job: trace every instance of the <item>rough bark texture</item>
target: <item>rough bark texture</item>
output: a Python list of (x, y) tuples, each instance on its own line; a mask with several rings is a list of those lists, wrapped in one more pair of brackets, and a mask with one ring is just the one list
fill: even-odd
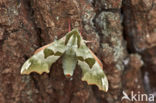
[[(156, 89), (156, 83), (154, 79), (156, 78), (156, 24), (156, 0), (80, 0), (1, 0), (0, 3), (0, 103), (121, 103), (122, 91), (124, 90), (128, 95), (132, 90), (136, 93), (155, 93)], [(36, 49), (40, 47), (64, 36), (68, 31), (68, 25), (71, 24), (73, 28), (79, 28), (84, 39), (92, 42), (87, 45), (97, 55), (104, 65), (104, 69), (109, 81), (109, 91), (106, 93), (98, 90), (97, 86), (90, 86), (85, 82), (81, 82), (81, 69), (77, 66), (72, 80), (65, 78), (62, 69), (61, 59), (56, 62), (51, 68), (51, 72), (48, 74), (45, 73), (41, 75), (34, 73), (30, 75), (21, 75), (20, 70), (22, 65), (33, 53)], [(122, 103), (131, 103), (131, 102), (123, 99)], [(144, 101), (143, 103), (148, 103)], [(133, 102), (137, 103), (141, 102)]]

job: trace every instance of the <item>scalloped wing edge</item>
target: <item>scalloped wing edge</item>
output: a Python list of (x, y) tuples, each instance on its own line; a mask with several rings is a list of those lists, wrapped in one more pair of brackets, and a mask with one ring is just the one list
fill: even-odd
[[(99, 60), (97, 56), (95, 56), (95, 54), (89, 49), (90, 52), (93, 57), (96, 61), (97, 62), (93, 65), (99, 65), (100, 68), (98, 69), (102, 69), (100, 71), (102, 70), (101, 74), (100, 72), (97, 72), (97, 74), (93, 76), (96, 76), (94, 77), (90, 76), (94, 74), (91, 73), (94, 71), (87, 71), (87, 73), (83, 74), (82, 78), (81, 79), (82, 81), (86, 81), (88, 85), (96, 85), (99, 89), (100, 90), (107, 92), (108, 90), (109, 85), (108, 84), (108, 80), (103, 70), (103, 65), (101, 61)], [(94, 80), (91, 78), (96, 78)], [(83, 68), (81, 68), (81, 65), (80, 66), (80, 67), (82, 70)], [(81, 60), (80, 63), (82, 62)], [(86, 79), (89, 78), (91, 79)], [(82, 65), (84, 65), (83, 63)], [(91, 69), (93, 69), (92, 67)]]
[(81, 79), (82, 81), (87, 82), (88, 85), (93, 85), (97, 86), (99, 90), (106, 92), (108, 91), (109, 84), (108, 83), (107, 77), (105, 75), (105, 78), (102, 78), (102, 84), (107, 86), (106, 87), (105, 89), (102, 88), (98, 85), (94, 83), (89, 83), (86, 79), (85, 81), (82, 77)]
[[(38, 70), (37, 72), (36, 70), (28, 71), (28, 70), (32, 63), (31, 64), (30, 59), (28, 59), (23, 65), (21, 70), (21, 74), (29, 74), (33, 72), (35, 72), (41, 75), (41, 74), (45, 73), (49, 73), (50, 71), (48, 65), (46, 65), (45, 69), (41, 71)], [(47, 68), (46, 69), (46, 67), (47, 67)]]

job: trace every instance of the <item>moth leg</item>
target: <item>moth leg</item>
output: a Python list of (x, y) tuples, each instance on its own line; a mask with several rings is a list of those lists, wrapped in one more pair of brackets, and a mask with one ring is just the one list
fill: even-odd
[(85, 43), (92, 43), (96, 41), (92, 41), (84, 40)]

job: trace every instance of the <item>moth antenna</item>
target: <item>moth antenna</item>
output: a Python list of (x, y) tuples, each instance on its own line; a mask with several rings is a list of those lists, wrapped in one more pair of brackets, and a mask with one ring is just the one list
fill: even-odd
[(69, 18), (68, 20), (68, 30), (70, 33), (71, 29), (71, 23)]

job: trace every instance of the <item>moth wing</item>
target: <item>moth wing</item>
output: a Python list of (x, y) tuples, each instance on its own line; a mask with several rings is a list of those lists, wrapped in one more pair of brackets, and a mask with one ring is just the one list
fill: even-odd
[(66, 50), (65, 41), (65, 37), (62, 38), (54, 42), (42, 47), (38, 49), (37, 50), (34, 55), (27, 60), (23, 65), (21, 69), (21, 74), (30, 74), (32, 72), (36, 72), (40, 74), (42, 74), (44, 72), (49, 73), (51, 65), (59, 59), (65, 51)]
[(95, 85), (93, 84), (97, 85), (100, 90), (107, 91), (108, 89), (108, 81), (106, 76), (103, 70), (103, 67), (101, 62), (100, 61), (86, 45), (84, 42), (82, 42), (80, 47), (77, 49), (76, 54), (78, 61), (78, 65), (81, 67), (82, 71), (82, 81), (86, 81), (88, 84)]

